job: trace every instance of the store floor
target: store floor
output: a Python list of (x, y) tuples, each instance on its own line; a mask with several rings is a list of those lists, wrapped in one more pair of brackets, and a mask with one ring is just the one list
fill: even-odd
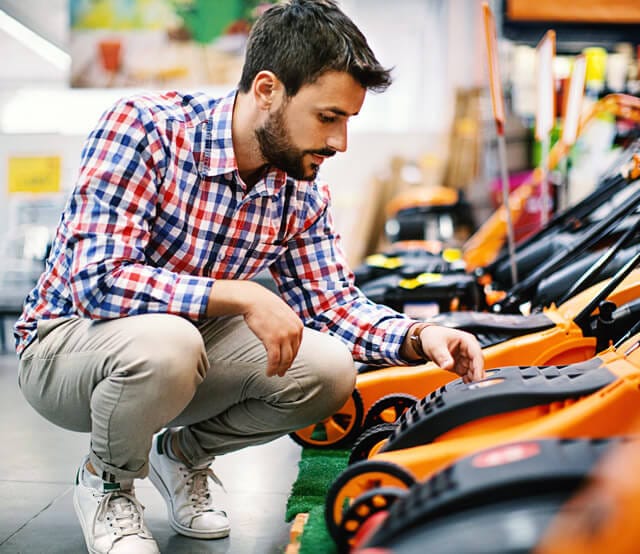
[[(82, 534), (72, 506), (72, 485), (77, 465), (88, 448), (88, 435), (66, 431), (47, 422), (26, 403), (17, 386), (17, 360), (12, 354), (0, 356), (0, 554), (75, 554), (86, 552)], [(226, 487), (225, 507), (231, 519), (232, 529), (230, 538), (208, 541), (190, 539), (173, 533), (167, 521), (164, 501), (148, 480), (137, 482), (138, 497), (145, 506), (146, 520), (163, 553), (170, 554), (196, 553), (263, 554), (283, 553), (288, 541), (289, 525), (284, 520), (286, 501), (297, 472), (300, 448), (286, 436), (267, 445), (251, 448), (216, 459), (214, 469)]]

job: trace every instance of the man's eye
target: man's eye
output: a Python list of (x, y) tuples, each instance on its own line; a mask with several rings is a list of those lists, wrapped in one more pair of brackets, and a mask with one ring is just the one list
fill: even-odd
[(336, 121), (336, 118), (333, 116), (327, 116), (323, 114), (319, 114), (319, 118), (321, 122), (326, 123), (332, 123)]

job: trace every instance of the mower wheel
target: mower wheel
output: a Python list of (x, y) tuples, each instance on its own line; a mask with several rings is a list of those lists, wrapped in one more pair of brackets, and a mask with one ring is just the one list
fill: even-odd
[(379, 448), (395, 429), (395, 425), (390, 423), (385, 423), (366, 429), (359, 437), (352, 448), (347, 465), (351, 465), (357, 462), (366, 460), (378, 451)]
[(371, 406), (366, 415), (363, 426), (365, 430), (384, 423), (394, 423), (400, 415), (413, 406), (419, 399), (409, 394), (396, 393), (387, 395), (379, 399)]
[(366, 492), (358, 497), (349, 507), (344, 514), (339, 527), (337, 544), (339, 552), (351, 552), (357, 545), (357, 540), (362, 540), (362, 536), (370, 531), (369, 527), (376, 527), (386, 516), (391, 506), (396, 500), (408, 494), (407, 488), (381, 487)]
[(363, 401), (358, 390), (354, 389), (350, 398), (339, 411), (323, 421), (291, 433), (290, 437), (297, 443), (305, 447), (320, 449), (332, 449), (349, 448), (361, 432), (364, 413)]
[(407, 489), (415, 483), (415, 478), (404, 468), (390, 462), (382, 461), (366, 460), (347, 467), (332, 484), (328, 491), (325, 506), (325, 521), (330, 535), (337, 544), (341, 541), (341, 524), (350, 505), (361, 495), (366, 492), (383, 487), (389, 487)]

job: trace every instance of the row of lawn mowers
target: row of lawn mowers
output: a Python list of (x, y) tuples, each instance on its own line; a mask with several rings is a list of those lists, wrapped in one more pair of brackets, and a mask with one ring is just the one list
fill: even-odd
[[(465, 263), (465, 252), (454, 256), (445, 246), (440, 253), (398, 243), (355, 270), (357, 283), (370, 299), (402, 311), (407, 304), (435, 303), (438, 314), (427, 320), (475, 333), (483, 348), (487, 376), (482, 381), (467, 384), (431, 363), (398, 367), (361, 366), (353, 394), (344, 407), (328, 419), (291, 434), (296, 442), (310, 448), (351, 448), (348, 465), (327, 491), (325, 516), (327, 528), (340, 551), (362, 554), (436, 552), (440, 554), (554, 552), (579, 552), (587, 536), (558, 521), (571, 521), (576, 530), (587, 520), (594, 502), (586, 502), (567, 515), (567, 502), (572, 503), (592, 475), (601, 475), (595, 496), (601, 499), (627, 494), (633, 487), (620, 487), (614, 472), (598, 470), (620, 455), (629, 466), (640, 463), (640, 449), (632, 426), (640, 413), (640, 225), (640, 141), (628, 137), (615, 162), (601, 178), (592, 193), (578, 203), (553, 216), (548, 223), (516, 245), (514, 260), (497, 250), (491, 262), (481, 267)], [(625, 552), (610, 542), (630, 515), (610, 506), (601, 510), (598, 526), (588, 532), (604, 549)], [(639, 120), (640, 100), (616, 95), (613, 110), (611, 98), (601, 102), (620, 119)], [(513, 263), (522, 279), (512, 282)]]

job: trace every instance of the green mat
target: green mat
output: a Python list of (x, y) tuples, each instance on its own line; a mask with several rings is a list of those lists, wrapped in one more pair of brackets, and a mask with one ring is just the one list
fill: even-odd
[(340, 473), (346, 468), (349, 455), (349, 450), (317, 450), (306, 448), (302, 451), (297, 479), (293, 485), (291, 494), (288, 500), (286, 516), (287, 521), (292, 521), (298, 513), (308, 513), (309, 517), (300, 541), (300, 554), (336, 554), (337, 550), (327, 531), (324, 518), (324, 509), (327, 490)]

